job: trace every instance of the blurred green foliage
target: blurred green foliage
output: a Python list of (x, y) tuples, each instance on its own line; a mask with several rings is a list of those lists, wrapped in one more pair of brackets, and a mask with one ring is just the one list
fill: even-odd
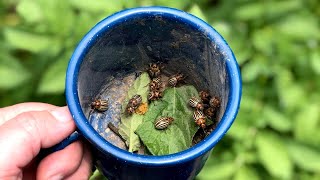
[(65, 71), (69, 59), (78, 42), (90, 28), (103, 18), (119, 10), (136, 6), (161, 5), (173, 7), (187, 11), (203, 19), (213, 26), (227, 41), (233, 50), (241, 68), (243, 83), (243, 93), (240, 111), (235, 122), (227, 134), (216, 147), (206, 165), (197, 178), (198, 180), (229, 179), (243, 180), (252, 179), (293, 179), (312, 180), (320, 179), (320, 34), (320, 0), (203, 0), (117, 0), (95, 0), (91, 1), (81, 0), (7, 0), (0, 3), (0, 107), (27, 101), (39, 101), (61, 105), (65, 105), (64, 90)]

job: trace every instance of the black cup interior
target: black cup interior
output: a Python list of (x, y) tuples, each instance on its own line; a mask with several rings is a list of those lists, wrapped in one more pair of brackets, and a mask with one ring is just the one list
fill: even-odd
[[(126, 88), (121, 88), (130, 85), (133, 81), (135, 77), (134, 75), (146, 70), (149, 64), (155, 62), (161, 63), (165, 66), (163, 72), (168, 74), (183, 73), (187, 78), (185, 79), (187, 83), (195, 86), (198, 91), (207, 90), (213, 95), (221, 98), (221, 107), (218, 114), (218, 119), (221, 119), (225, 111), (228, 98), (229, 90), (228, 75), (226, 69), (226, 58), (223, 51), (220, 50), (218, 44), (202, 30), (184, 20), (178, 18), (162, 15), (143, 14), (131, 18), (127, 18), (126, 21), (119, 21), (111, 25), (98, 35), (93, 44), (87, 51), (81, 65), (78, 77), (78, 90), (79, 98), (82, 109), (88, 120), (100, 135), (112, 142), (116, 140), (108, 138), (111, 133), (107, 130), (107, 122), (113, 122), (117, 125), (120, 119), (121, 99), (121, 94), (126, 94)], [(105, 113), (91, 113), (90, 102), (96, 98), (108, 99), (112, 109)]]

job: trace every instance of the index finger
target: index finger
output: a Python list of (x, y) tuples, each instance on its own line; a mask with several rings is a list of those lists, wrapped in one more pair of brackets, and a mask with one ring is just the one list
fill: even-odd
[(35, 102), (28, 102), (26, 103), (22, 103), (6, 107), (2, 108), (0, 108), (0, 126), (7, 121), (24, 112), (33, 111), (37, 111), (50, 110), (58, 107), (50, 104)]

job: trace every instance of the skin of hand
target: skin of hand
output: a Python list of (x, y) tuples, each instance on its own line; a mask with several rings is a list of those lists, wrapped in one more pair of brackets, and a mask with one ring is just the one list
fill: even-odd
[(52, 180), (61, 179), (88, 179), (91, 174), (92, 166), (92, 162), (91, 155), (88, 149), (81, 141), (76, 141), (65, 148), (61, 150), (48, 155), (42, 159), (37, 158), (41, 148), (48, 148), (60, 142), (67, 137), (74, 131), (76, 127), (71, 115), (67, 107), (59, 107), (48, 104), (40, 103), (23, 103), (3, 108), (0, 108), (0, 180), (13, 179), (48, 179)]

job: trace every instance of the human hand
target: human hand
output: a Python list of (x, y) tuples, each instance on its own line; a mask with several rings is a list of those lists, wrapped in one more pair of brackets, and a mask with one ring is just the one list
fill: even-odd
[(40, 103), (22, 103), (10, 107), (0, 108), (0, 179), (84, 179), (88, 179), (91, 173), (91, 166), (92, 162), (90, 152), (83, 145), (80, 141), (74, 142), (62, 150), (53, 153), (40, 160), (37, 156), (41, 148), (48, 148), (58, 143), (70, 135), (76, 128), (69, 111), (67, 107), (59, 107), (48, 104)]

